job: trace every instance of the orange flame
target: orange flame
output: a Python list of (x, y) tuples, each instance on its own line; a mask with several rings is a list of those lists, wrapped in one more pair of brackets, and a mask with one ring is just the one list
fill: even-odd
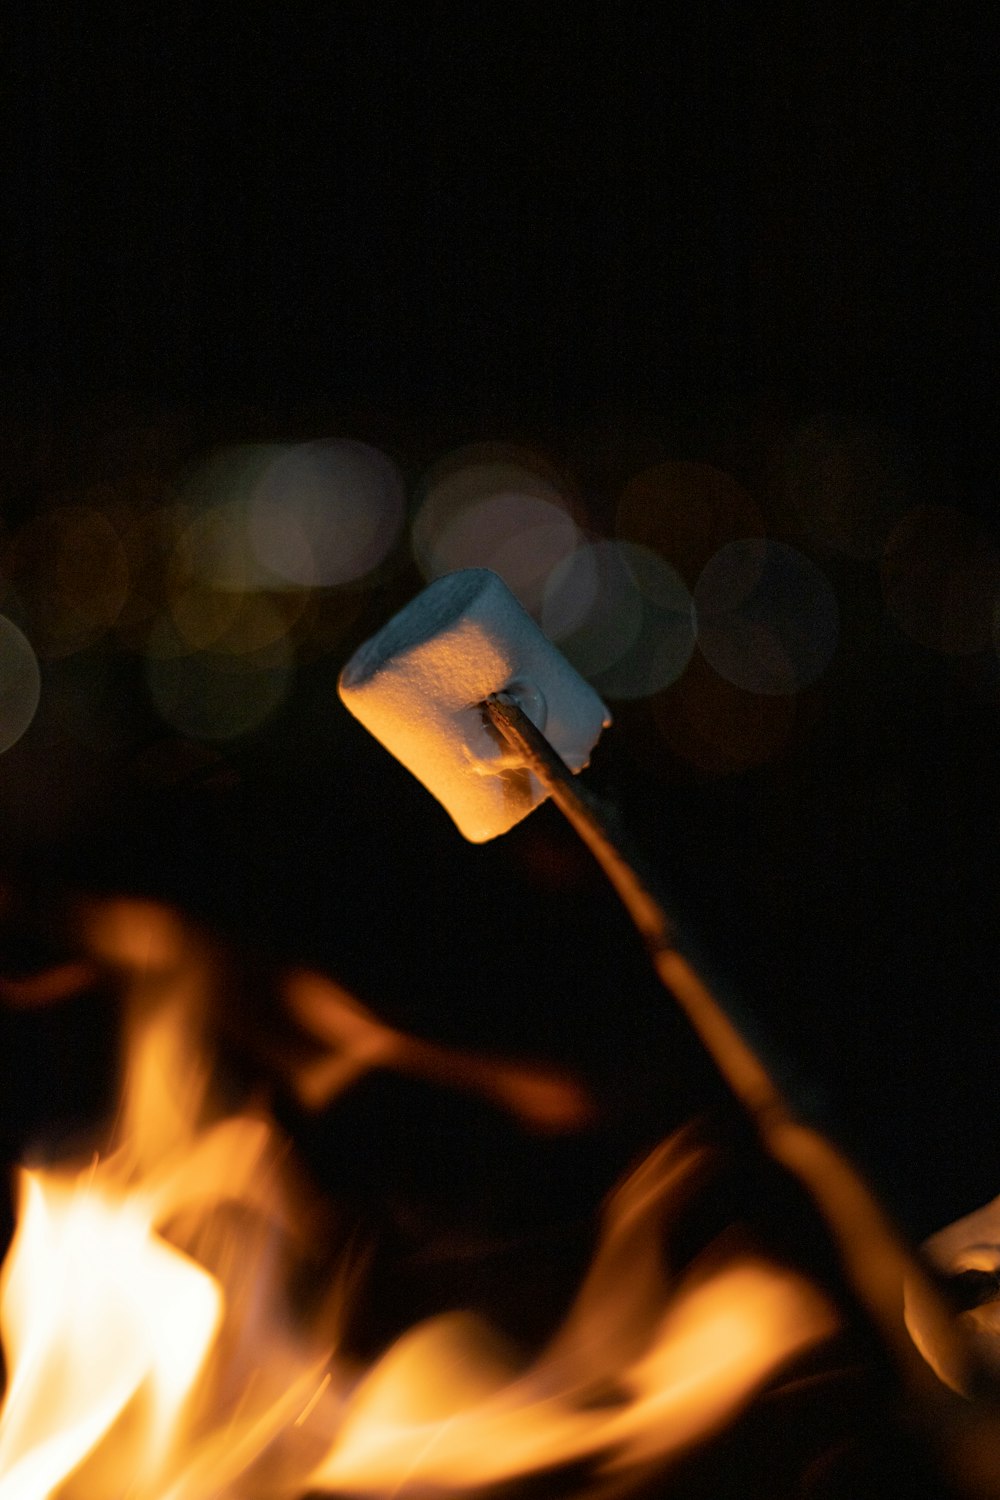
[[(370, 1495), (467, 1491), (582, 1460), (604, 1474), (662, 1460), (724, 1424), (784, 1362), (834, 1331), (831, 1306), (804, 1279), (754, 1256), (716, 1253), (674, 1283), (663, 1263), (665, 1230), (696, 1178), (703, 1155), (682, 1136), (663, 1145), (611, 1196), (594, 1261), (562, 1330), (536, 1359), (527, 1362), (479, 1320), (459, 1310), (411, 1329), (365, 1371), (338, 1352), (338, 1299), (331, 1294), (307, 1319), (290, 1305), (293, 1273), (307, 1247), (305, 1222), (295, 1210), (287, 1144), (267, 1114), (220, 1115), (212, 1101), (210, 1052), (202, 1028), (217, 970), (211, 945), (171, 913), (150, 903), (121, 901), (91, 907), (84, 927), (90, 961), (117, 968), (127, 998), (123, 1093), (112, 1150), (89, 1164), (20, 1172), (17, 1229), (0, 1280), (0, 1323), (9, 1377), (0, 1419), (0, 1500), (287, 1500), (315, 1493)], [(293, 1003), (318, 1031), (332, 1030), (355, 1064), (395, 1065), (483, 1090), (517, 1110), (522, 1076), (391, 1032), (316, 976), (291, 982)], [(576, 1086), (539, 1075), (541, 1104), (523, 1115), (544, 1128), (566, 1128), (586, 1098)]]

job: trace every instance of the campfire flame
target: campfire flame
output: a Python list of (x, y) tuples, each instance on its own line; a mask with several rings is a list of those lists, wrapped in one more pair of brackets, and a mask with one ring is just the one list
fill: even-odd
[[(0, 1279), (0, 1324), (8, 1376), (0, 1423), (0, 1500), (300, 1500), (303, 1496), (466, 1492), (573, 1463), (605, 1476), (661, 1461), (724, 1425), (785, 1362), (835, 1331), (835, 1313), (807, 1280), (756, 1255), (716, 1249), (675, 1279), (665, 1264), (666, 1231), (703, 1166), (703, 1152), (683, 1134), (664, 1143), (611, 1195), (594, 1259), (562, 1328), (541, 1353), (529, 1361), (479, 1319), (460, 1309), (415, 1326), (365, 1369), (343, 1352), (341, 1334), (352, 1269), (348, 1263), (324, 1294), (305, 1299), (295, 1291), (315, 1227), (298, 1203), (289, 1144), (266, 1110), (226, 1115), (215, 1102), (204, 1020), (216, 972), (211, 945), (169, 910), (147, 903), (116, 901), (92, 905), (84, 930), (90, 962), (117, 967), (126, 1000), (122, 1097), (111, 1145), (90, 1161), (19, 1171), (17, 1228)], [(443, 1076), (444, 1057), (387, 1031), (359, 1008), (351, 1024), (381, 1061), (402, 1056), (406, 1067)], [(330, 1018), (328, 982), (316, 976), (311, 989), (298, 978), (292, 1003)], [(570, 1114), (579, 1096), (560, 1083), (555, 1094)]]

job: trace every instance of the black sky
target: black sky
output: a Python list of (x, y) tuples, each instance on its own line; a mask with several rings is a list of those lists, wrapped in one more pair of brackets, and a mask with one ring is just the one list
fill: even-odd
[(13, 343), (5, 374), (11, 386), (59, 400), (122, 387), (170, 397), (326, 395), (388, 409), (495, 400), (559, 417), (591, 400), (708, 401), (770, 389), (813, 404), (848, 401), (983, 450), (996, 413), (990, 379), (996, 311), (991, 61), (983, 39), (951, 16), (875, 15), (859, 27), (837, 6), (778, 16), (770, 8), (574, 7), (301, 5), (265, 7), (252, 20), (236, 6), (115, 7), (100, 24), (74, 6), (49, 4), (23, 16), (2, 63), (15, 104), (4, 298)]

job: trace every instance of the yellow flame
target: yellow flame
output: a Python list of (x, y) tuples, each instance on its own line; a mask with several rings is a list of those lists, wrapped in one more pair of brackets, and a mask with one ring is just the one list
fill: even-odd
[[(0, 1280), (0, 1322), (9, 1379), (0, 1418), (0, 1500), (288, 1500), (319, 1493), (370, 1495), (467, 1491), (573, 1462), (604, 1473), (661, 1460), (722, 1426), (785, 1361), (834, 1331), (834, 1313), (804, 1279), (752, 1255), (715, 1253), (675, 1281), (666, 1268), (663, 1245), (681, 1202), (697, 1184), (703, 1153), (683, 1136), (664, 1144), (611, 1196), (594, 1260), (564, 1327), (530, 1362), (470, 1314), (457, 1310), (411, 1329), (365, 1371), (339, 1356), (336, 1308), (328, 1296), (306, 1320), (290, 1308), (293, 1274), (307, 1248), (289, 1177), (288, 1148), (269, 1116), (215, 1114), (204, 1022), (219, 978), (210, 942), (152, 903), (118, 902), (91, 907), (84, 922), (89, 960), (116, 969), (126, 997), (122, 1097), (113, 1148), (84, 1169), (21, 1170), (17, 1229)], [(406, 1039), (312, 978), (298, 982), (297, 1008), (362, 1066), (395, 1066), (501, 1095), (511, 1080), (495, 1066)]]
[(0, 1434), (0, 1497), (49, 1496), (141, 1398), (140, 1435), (133, 1430), (123, 1437), (137, 1493), (160, 1469), (172, 1435), (222, 1318), (222, 1294), (210, 1275), (152, 1233), (150, 1208), (139, 1195), (112, 1198), (96, 1180), (84, 1185), (70, 1177), (24, 1172), (21, 1176), (19, 1227), (2, 1283), (3, 1336), (11, 1373)]
[(590, 1459), (598, 1468), (615, 1469), (661, 1459), (718, 1429), (782, 1363), (835, 1330), (830, 1305), (801, 1277), (748, 1255), (695, 1269), (674, 1288), (661, 1265), (664, 1221), (674, 1215), (701, 1163), (701, 1155), (680, 1138), (665, 1144), (612, 1195), (595, 1261), (563, 1329), (534, 1365), (522, 1369), (479, 1321), (461, 1313), (433, 1321), (407, 1334), (389, 1351), (347, 1402), (336, 1442), (309, 1482), (312, 1489), (372, 1494), (403, 1489), (449, 1491), (498, 1483), (539, 1470)]

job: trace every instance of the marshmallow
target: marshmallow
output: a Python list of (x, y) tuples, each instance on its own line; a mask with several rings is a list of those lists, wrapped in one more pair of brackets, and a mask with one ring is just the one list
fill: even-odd
[(339, 691), (346, 708), (439, 799), (467, 840), (484, 843), (520, 821), (549, 794), (491, 725), (482, 706), (489, 694), (510, 694), (574, 773), (588, 764), (590, 751), (612, 718), (598, 695), (554, 647), (496, 573), (483, 569), (467, 569), (438, 578), (356, 652), (341, 672)]
[[(974, 1356), (996, 1379), (1000, 1374), (1000, 1196), (931, 1236), (921, 1247), (925, 1259), (951, 1286), (951, 1294), (960, 1310), (959, 1325)], [(948, 1347), (942, 1343), (937, 1325), (927, 1314), (919, 1288), (908, 1283), (904, 1290), (905, 1322), (917, 1347), (942, 1381), (962, 1392), (962, 1379), (950, 1368)]]

